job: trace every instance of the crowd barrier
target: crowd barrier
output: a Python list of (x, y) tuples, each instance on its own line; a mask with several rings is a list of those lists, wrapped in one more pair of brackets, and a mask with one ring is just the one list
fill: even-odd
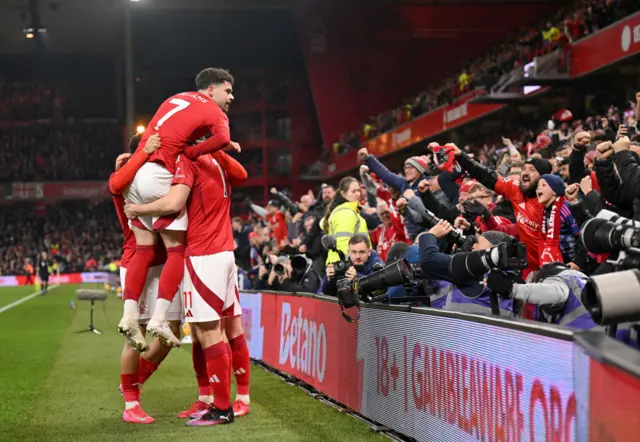
[(423, 441), (550, 441), (554, 442), (611, 441), (627, 442), (640, 439), (640, 354), (598, 332), (576, 333), (549, 325), (423, 308), (370, 305), (363, 306), (359, 320), (351, 324), (344, 320), (336, 300), (321, 295), (244, 292), (240, 293), (245, 335), (253, 358), (309, 384), (317, 390), (369, 419), (407, 436)]
[[(49, 280), (49, 284), (59, 284), (108, 283), (112, 284), (116, 283), (119, 278), (119, 276), (115, 274), (106, 272), (81, 272), (83, 273), (51, 274)], [(0, 276), (0, 287), (21, 286), (31, 284), (26, 275), (19, 275), (15, 276)], [(37, 275), (36, 275), (31, 279), (35, 279)]]

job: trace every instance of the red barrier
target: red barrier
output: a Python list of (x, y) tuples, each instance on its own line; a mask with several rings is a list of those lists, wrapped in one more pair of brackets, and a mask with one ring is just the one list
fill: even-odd
[(612, 366), (605, 365), (596, 360), (592, 359), (590, 365), (589, 410), (589, 441), (594, 442), (626, 442), (640, 439), (640, 380)]
[(572, 46), (571, 67), (571, 77), (578, 77), (595, 71), (633, 55), (640, 53), (640, 13), (637, 13), (597, 33), (578, 42)]
[[(469, 104), (468, 101), (480, 94), (475, 91), (466, 95), (450, 105), (441, 107), (417, 118), (364, 144), (363, 147), (367, 147), (369, 152), (377, 156), (385, 155), (405, 148), (426, 139), (432, 138), (446, 131), (465, 124), (503, 108), (503, 104)], [(353, 151), (343, 155), (334, 157), (332, 162), (325, 167), (325, 175), (335, 175), (345, 173), (357, 167), (357, 152)]]

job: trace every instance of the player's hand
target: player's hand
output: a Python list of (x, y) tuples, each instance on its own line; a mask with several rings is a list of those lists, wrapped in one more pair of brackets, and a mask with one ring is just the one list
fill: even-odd
[(368, 149), (366, 148), (361, 148), (358, 152), (358, 156), (359, 160), (364, 161), (368, 159), (369, 155)]
[(143, 149), (144, 151), (147, 155), (151, 155), (153, 153), (161, 147), (161, 139), (159, 133), (155, 133), (148, 138), (146, 143)]
[(567, 201), (571, 202), (577, 200), (580, 187), (578, 183), (574, 183), (566, 187), (565, 192), (565, 197)]
[(415, 196), (415, 192), (411, 189), (407, 189), (403, 194), (404, 198), (408, 200)]
[(614, 152), (618, 152), (630, 150), (631, 143), (628, 137), (626, 136), (622, 136), (624, 137), (619, 138), (613, 145)]
[(574, 147), (577, 149), (583, 149), (590, 144), (591, 139), (591, 135), (589, 132), (585, 131), (581, 131), (577, 133), (576, 134), (574, 138)]
[(131, 154), (129, 153), (123, 153), (117, 157), (115, 164), (115, 171), (118, 171), (128, 160), (131, 156)]
[(418, 187), (419, 192), (424, 193), (425, 193), (431, 189), (431, 183), (429, 180), (425, 179), (424, 179), (419, 182)]
[[(582, 191), (585, 195), (589, 193), (589, 192), (593, 190), (592, 180), (590, 176), (586, 176), (581, 180), (580, 185), (580, 187)], [(566, 189), (565, 192), (566, 194)]]
[(240, 153), (242, 150), (240, 144), (236, 142), (232, 141), (224, 148), (224, 151), (228, 152), (232, 152), (234, 151), (238, 153)]
[(126, 215), (128, 219), (134, 219), (138, 217), (137, 205), (129, 202), (126, 202), (124, 209), (125, 215)]
[(335, 268), (334, 264), (329, 264), (326, 268), (326, 275), (329, 280), (335, 277)]
[(596, 150), (596, 159), (601, 160), (603, 160), (609, 158), (614, 152), (613, 145), (610, 141), (606, 141), (597, 145)]
[(350, 280), (352, 280), (356, 278), (357, 274), (356, 268), (352, 266), (350, 267), (349, 267), (345, 273), (345, 277)]
[(429, 232), (437, 238), (441, 238), (445, 236), (452, 231), (452, 227), (449, 222), (448, 222), (444, 220), (440, 220), (436, 225), (429, 230)]

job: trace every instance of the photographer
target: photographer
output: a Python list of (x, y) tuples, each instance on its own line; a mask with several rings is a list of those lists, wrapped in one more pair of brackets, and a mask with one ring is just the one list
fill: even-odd
[(313, 270), (311, 261), (305, 255), (296, 255), (292, 257), (270, 255), (268, 258), (269, 262), (265, 265), (260, 265), (258, 278), (254, 285), (254, 290), (267, 290), (291, 292), (301, 292), (316, 293), (320, 287), (320, 279), (317, 273)]
[[(361, 234), (357, 234), (350, 238), (348, 246), (348, 256), (347, 260), (349, 265), (343, 276), (350, 280), (371, 274), (379, 267), (385, 265), (376, 252), (371, 249), (371, 245), (368, 237)], [(342, 276), (336, 274), (336, 265), (332, 263), (327, 266), (326, 271), (326, 275), (322, 283), (322, 293), (329, 296), (336, 296), (336, 285), (337, 281)]]
[[(484, 274), (489, 272), (491, 268), (497, 268), (506, 258), (498, 247), (503, 243), (518, 244), (517, 240), (502, 232), (490, 231), (479, 236), (471, 253), (459, 253), (455, 255), (448, 255), (439, 251), (438, 246), (438, 239), (446, 236), (453, 229), (447, 221), (441, 221), (426, 233), (419, 236), (419, 245), (420, 261), (424, 279), (447, 281), (449, 285), (442, 284), (436, 297), (441, 294), (443, 290), (447, 292), (447, 298), (443, 309), (462, 312), (488, 314), (492, 314), (490, 292), (481, 282), (484, 278)], [(499, 303), (500, 315), (511, 316), (513, 309), (513, 302), (509, 299), (502, 299)], [(477, 258), (474, 262), (475, 266), (469, 266), (470, 257)]]
[(543, 266), (535, 275), (532, 283), (524, 284), (516, 283), (502, 272), (494, 270), (490, 272), (487, 282), (488, 287), (504, 299), (512, 299), (524, 303), (536, 304), (535, 320), (578, 329), (589, 330), (597, 327), (590, 314), (580, 300), (582, 291), (587, 281), (587, 276), (581, 272), (573, 270), (561, 263), (550, 263)]

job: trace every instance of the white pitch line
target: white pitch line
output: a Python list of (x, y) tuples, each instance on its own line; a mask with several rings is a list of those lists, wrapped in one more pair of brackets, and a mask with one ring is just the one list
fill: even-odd
[[(40, 290), (24, 297), (5, 306), (1, 307), (0, 308), (0, 314), (14, 307), (34, 298), (42, 294), (44, 290)], [(54, 289), (59, 287), (59, 283), (50, 287), (49, 287), (48, 291), (50, 291)]]

